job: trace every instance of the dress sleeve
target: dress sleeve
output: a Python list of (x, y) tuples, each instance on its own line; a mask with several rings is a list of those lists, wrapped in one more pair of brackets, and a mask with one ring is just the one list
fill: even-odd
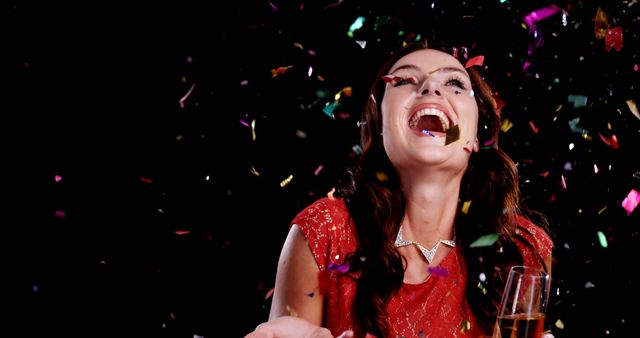
[(345, 254), (345, 249), (349, 249), (350, 245), (346, 245), (345, 240), (351, 236), (346, 207), (342, 199), (324, 197), (314, 202), (301, 211), (293, 220), (291, 224), (295, 224), (300, 228), (303, 233), (314, 256), (320, 271), (326, 271), (329, 266), (335, 262), (341, 262)]
[(523, 216), (519, 216), (517, 219), (517, 235), (530, 245), (519, 245), (520, 249), (523, 254), (524, 262), (525, 265), (540, 265), (540, 261), (536, 258), (538, 257), (542, 258), (543, 262), (548, 260), (551, 258), (553, 249), (553, 242), (549, 234), (540, 227)]

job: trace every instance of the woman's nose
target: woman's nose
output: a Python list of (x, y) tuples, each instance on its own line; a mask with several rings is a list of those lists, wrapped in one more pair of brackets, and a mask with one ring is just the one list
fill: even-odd
[(430, 94), (428, 93), (432, 93), (438, 96), (441, 96), (441, 94), (439, 90), (438, 89), (434, 89), (430, 90), (429, 88), (426, 88), (422, 90), (421, 95), (423, 95), (424, 96)]
[(434, 94), (437, 96), (441, 96), (441, 92), (439, 91), (439, 87), (437, 83), (435, 82), (426, 80), (419, 91), (420, 95), (424, 96), (432, 94)]

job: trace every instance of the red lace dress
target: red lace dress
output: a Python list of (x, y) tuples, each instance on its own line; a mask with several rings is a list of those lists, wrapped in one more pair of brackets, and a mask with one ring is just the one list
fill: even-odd
[[(483, 335), (466, 301), (465, 292), (466, 272), (464, 268), (464, 258), (456, 246), (444, 259), (439, 266), (444, 273), (432, 273), (422, 284), (403, 284), (399, 292), (388, 303), (388, 323), (394, 337), (475, 337), (482, 337)], [(355, 295), (356, 284), (351, 278), (340, 276), (338, 269), (328, 269), (333, 265), (341, 265), (345, 257), (356, 250), (356, 240), (345, 204), (342, 199), (332, 199), (324, 197), (318, 200), (307, 207), (294, 218), (291, 224), (297, 224), (304, 234), (312, 251), (321, 272), (327, 272), (329, 277), (326, 292), (326, 326), (336, 337), (345, 330), (351, 329), (353, 319), (351, 310)], [(552, 248), (552, 241), (542, 229), (523, 218), (518, 223), (523, 238), (533, 244), (534, 250), (522, 244), (519, 248), (523, 254), (525, 265), (539, 266), (540, 262), (536, 259), (534, 249), (544, 257), (550, 257)]]

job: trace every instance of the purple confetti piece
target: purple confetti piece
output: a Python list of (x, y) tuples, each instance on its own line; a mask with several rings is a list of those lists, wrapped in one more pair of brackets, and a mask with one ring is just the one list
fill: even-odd
[(448, 276), (448, 272), (446, 269), (439, 266), (435, 266), (437, 267), (428, 267), (428, 272), (433, 275), (442, 277), (446, 277)]
[(342, 273), (345, 273), (349, 271), (349, 267), (351, 267), (347, 264), (340, 265), (340, 264), (331, 263), (328, 268), (328, 271), (338, 271)]

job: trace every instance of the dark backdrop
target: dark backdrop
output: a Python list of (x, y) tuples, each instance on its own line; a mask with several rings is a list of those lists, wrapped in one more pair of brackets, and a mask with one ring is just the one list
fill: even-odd
[[(637, 257), (639, 218), (637, 209), (629, 215), (620, 205), (631, 189), (640, 190), (639, 135), (640, 119), (627, 102), (638, 102), (638, 7), (637, 2), (559, 1), (558, 12), (529, 28), (522, 19), (533, 11), (550, 6), (552, 1), (403, 1), (383, 2), (346, 0), (339, 2), (240, 1), (235, 3), (144, 5), (111, 2), (89, 5), (18, 3), (2, 5), (3, 98), (2, 103), (3, 253), (2, 330), (17, 330), (23, 335), (182, 337), (241, 337), (267, 318), (277, 258), (291, 218), (306, 205), (328, 192), (354, 158), (358, 137), (357, 117), (378, 63), (405, 42), (423, 39), (450, 39), (469, 48), (470, 56), (485, 55), (485, 72), (506, 104), (502, 116), (514, 125), (501, 134), (501, 145), (519, 165), (524, 202), (548, 215), (557, 248), (551, 310), (547, 323), (557, 337), (631, 337), (637, 325), (638, 278), (632, 276)], [(594, 32), (598, 7), (607, 15), (608, 28), (621, 27), (624, 46), (619, 50), (609, 48)], [(358, 16), (364, 17), (363, 27), (347, 34)], [(322, 111), (329, 104), (334, 113)]]

